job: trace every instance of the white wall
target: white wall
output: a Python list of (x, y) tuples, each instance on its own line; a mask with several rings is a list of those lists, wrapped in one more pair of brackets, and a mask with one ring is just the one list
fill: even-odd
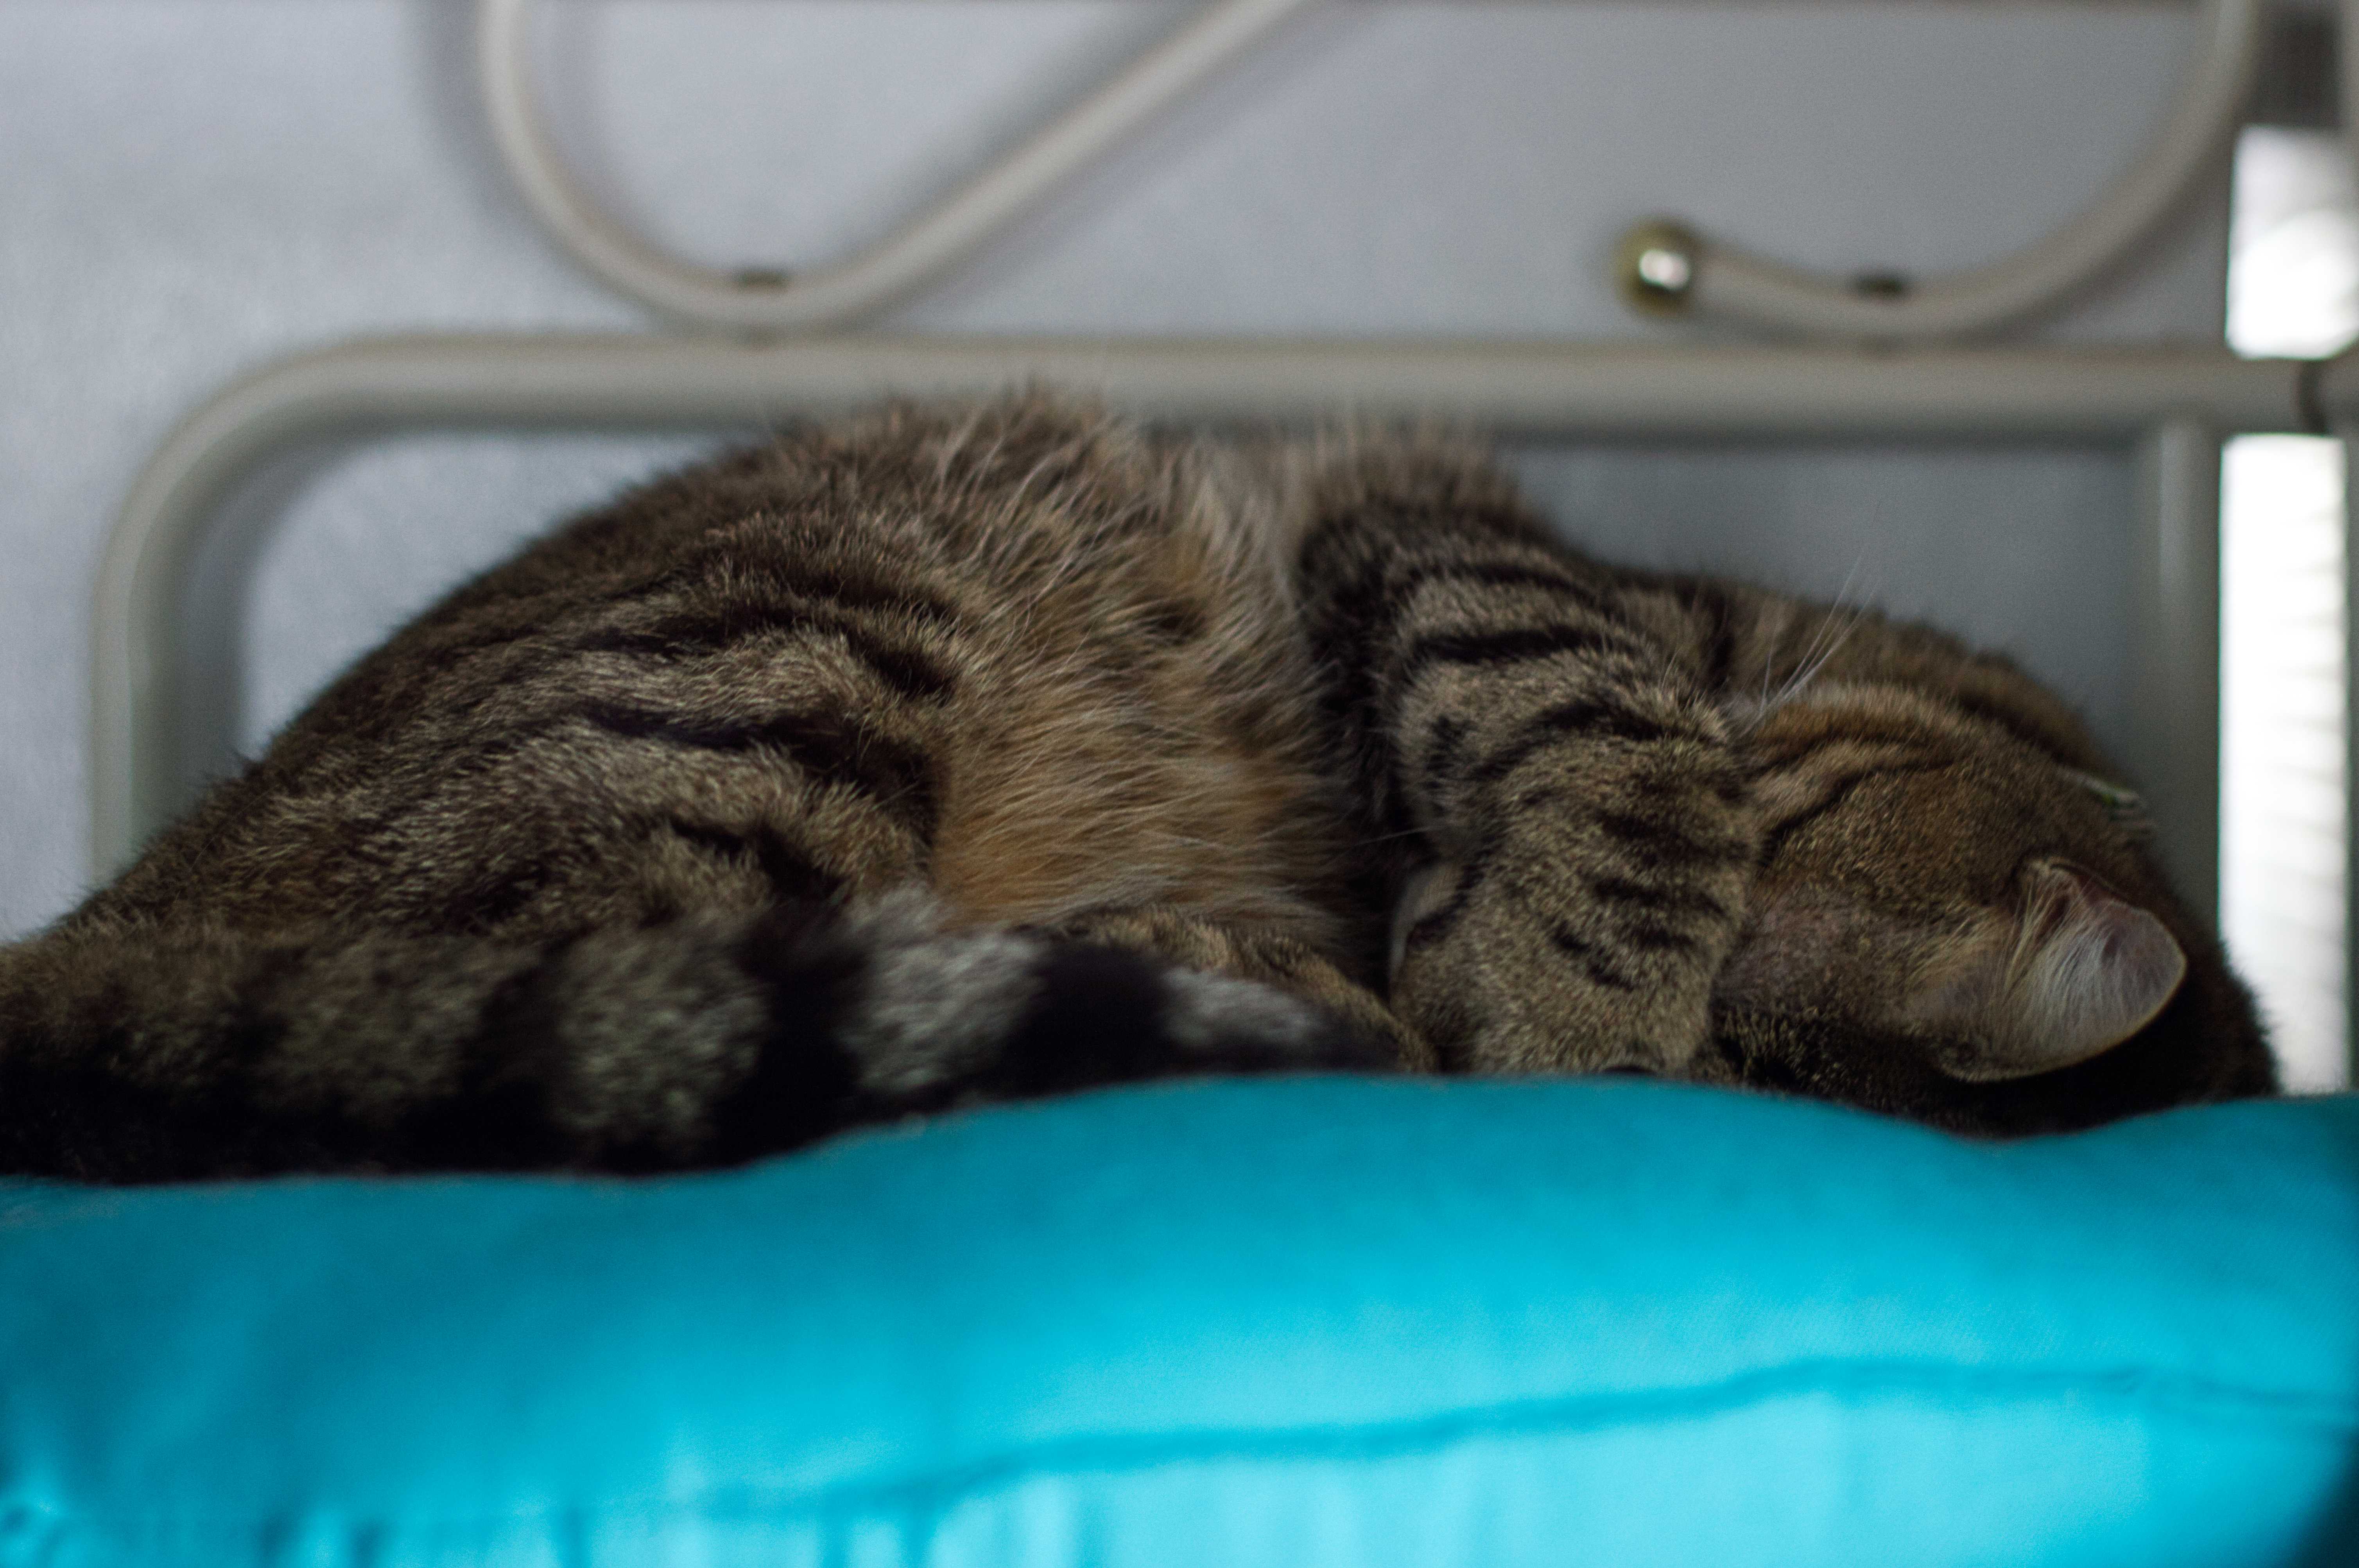
[[(1423, 4), (1338, 0), (1201, 103), (1158, 129), (891, 325), (973, 330), (1464, 333), (1678, 338), (1623, 315), (1603, 276), (1614, 235), (1639, 216), (1676, 211), (1776, 255), (1832, 266), (1937, 269), (1973, 264), (2038, 237), (2122, 168), (2161, 105), (2192, 32), (2183, 11), (1926, 5)], [(530, 227), (487, 155), (466, 71), (467, 6), (449, 0), (0, 0), (0, 935), (66, 908), (83, 882), (86, 600), (104, 529), (137, 467), (178, 416), (236, 370), (351, 333), (422, 328), (636, 329), (640, 313), (582, 278)], [(1162, 0), (561, 0), (544, 41), (552, 111), (580, 169), (624, 214), (687, 255), (726, 265), (818, 260), (873, 233), (1185, 10)], [(1868, 593), (2015, 650), (2112, 728), (2120, 704), (2126, 474), (2104, 455), (2054, 451), (1542, 454), (1530, 472), (1568, 523), (1623, 555), (1732, 563), (1797, 589)], [(247, 503), (265, 518), (249, 586), (213, 580), (247, 671), (238, 731), (253, 745), (321, 677), (441, 586), (536, 526), (694, 443), (471, 437), (393, 441), (286, 465)], [(2223, 239), (2216, 204), (2040, 335), (2082, 340), (2217, 339)]]

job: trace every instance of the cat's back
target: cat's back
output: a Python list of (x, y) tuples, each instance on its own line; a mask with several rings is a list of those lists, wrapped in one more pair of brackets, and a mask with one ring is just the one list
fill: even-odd
[(1324, 919), (1291, 891), (1319, 883), (1332, 854), (1300, 708), (1300, 654), (1286, 626), (1261, 495), (1210, 448), (1152, 441), (1087, 408), (1033, 395), (956, 409), (899, 408), (787, 438), (646, 486), (463, 587), (354, 666), (285, 731), (262, 760), (163, 838), (85, 917), (153, 919), (192, 908), (235, 925), (349, 918), (419, 932), (562, 931), (925, 883), (958, 922), (1051, 921), (1094, 904), (1165, 902), (1314, 929)]

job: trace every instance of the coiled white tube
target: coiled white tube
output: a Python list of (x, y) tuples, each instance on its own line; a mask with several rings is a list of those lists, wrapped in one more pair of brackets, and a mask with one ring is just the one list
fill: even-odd
[(1153, 46), (1045, 128), (877, 243), (848, 261), (803, 272), (725, 273), (690, 265), (666, 255), (618, 225), (586, 195), (565, 168), (539, 117), (527, 63), (530, 0), (481, 0), (477, 42), (481, 84), (497, 148), (531, 211), (552, 236), (591, 273), (683, 326), (753, 335), (808, 332), (855, 323), (911, 294), (970, 253), (1141, 124), (1185, 96), (1316, 0), (1217, 0), (1179, 30)]

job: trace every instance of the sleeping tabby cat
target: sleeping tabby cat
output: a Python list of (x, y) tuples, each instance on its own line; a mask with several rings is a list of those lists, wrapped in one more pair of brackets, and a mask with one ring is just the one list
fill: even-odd
[(2067, 1129), (2172, 1103), (2268, 1092), (2272, 1075), (2249, 1002), (2211, 936), (2167, 889), (2093, 745), (2065, 708), (2007, 665), (1932, 633), (1719, 581), (1609, 569), (1555, 543), (1485, 460), (1449, 444), (1402, 439), (1230, 446), (1158, 438), (1040, 395), (953, 409), (901, 408), (788, 438), (644, 487), (461, 589), (338, 680), (271, 748), (73, 914), (0, 956), (0, 1168), (118, 1182), (296, 1170), (555, 1167), (639, 1171), (742, 1161), (859, 1124), (971, 1102), (1182, 1073), (1351, 1067), (1486, 1073), (1628, 1071), (1812, 1094), (1972, 1130)]

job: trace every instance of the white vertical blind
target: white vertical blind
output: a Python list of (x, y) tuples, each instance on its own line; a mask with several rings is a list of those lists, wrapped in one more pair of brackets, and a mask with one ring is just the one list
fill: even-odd
[[(2348, 1087), (2348, 979), (2344, 956), (2345, 775), (2343, 456), (2338, 441), (2272, 435), (2232, 440), (2223, 468), (2222, 928), (2233, 956), (2259, 995), (2289, 1088), (2315, 1091)], [(2336, 135), (2256, 126), (2245, 131), (2237, 155), (2229, 276), (2228, 335), (2234, 348), (2250, 355), (2331, 354), (2359, 334), (2359, 214), (2345, 144)]]

